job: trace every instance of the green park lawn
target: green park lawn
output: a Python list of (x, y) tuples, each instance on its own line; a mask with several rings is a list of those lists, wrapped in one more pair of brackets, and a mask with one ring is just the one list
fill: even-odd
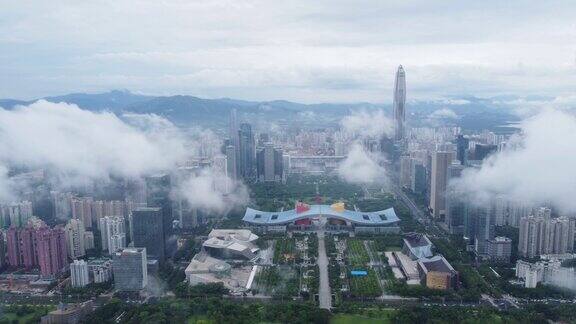
[(386, 317), (382, 318), (372, 318), (359, 315), (338, 314), (334, 315), (330, 321), (331, 324), (387, 324), (392, 322)]

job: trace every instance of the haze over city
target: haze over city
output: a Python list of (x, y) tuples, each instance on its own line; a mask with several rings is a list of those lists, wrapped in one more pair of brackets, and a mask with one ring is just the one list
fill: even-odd
[(523, 323), (575, 322), (576, 296), (576, 91), (575, 5), (568, 1), (533, 2), (383, 1), (101, 1), (87, 3), (18, 1), (2, 4), (0, 23), (0, 322), (55, 323), (470, 323), (519, 322)]

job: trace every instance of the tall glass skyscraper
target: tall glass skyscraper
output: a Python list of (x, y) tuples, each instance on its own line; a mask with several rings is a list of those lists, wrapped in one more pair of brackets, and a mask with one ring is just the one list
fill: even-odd
[(405, 72), (401, 64), (397, 70), (395, 78), (393, 106), (395, 139), (398, 141), (404, 138), (405, 109), (406, 93), (406, 79)]

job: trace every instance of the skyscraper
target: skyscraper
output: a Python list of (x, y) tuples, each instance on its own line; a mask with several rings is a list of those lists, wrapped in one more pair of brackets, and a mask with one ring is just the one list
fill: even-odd
[(466, 164), (469, 143), (469, 139), (464, 137), (463, 135), (458, 135), (457, 140), (456, 138), (457, 152), (457, 158), (460, 162), (461, 166), (462, 165)]
[(143, 289), (147, 284), (147, 263), (146, 248), (127, 248), (121, 251), (118, 251), (113, 254), (113, 269), (115, 288), (121, 291), (137, 291)]
[(263, 147), (258, 150), (257, 155), (256, 164), (257, 162), (257, 172), (258, 180), (267, 182), (274, 181), (283, 181), (283, 155), (281, 149), (274, 148), (273, 143), (265, 143)]
[[(162, 232), (155, 235), (162, 235), (157, 237), (162, 243), (155, 242), (157, 245), (161, 244), (164, 249), (163, 253), (157, 253), (155, 249), (153, 249), (155, 255), (159, 257), (159, 261), (163, 260), (165, 255), (172, 255), (175, 251), (176, 247), (175, 240), (171, 240), (173, 224), (172, 203), (170, 198), (171, 184), (170, 176), (166, 174), (159, 174), (161, 175), (151, 176), (146, 178), (147, 190), (147, 203), (148, 207), (155, 207), (160, 208), (160, 214), (154, 217), (160, 217), (161, 227), (156, 228)], [(151, 253), (150, 249), (147, 253)], [(154, 224), (157, 224), (155, 220)]]
[(124, 221), (123, 217), (106, 216), (100, 219), (100, 224), (102, 244), (102, 250), (108, 250), (110, 254), (111, 254), (119, 249), (126, 247), (126, 234)]
[(522, 218), (520, 222), (518, 251), (520, 255), (531, 258), (544, 254), (555, 254), (572, 253), (574, 244), (575, 220), (563, 217), (555, 218), (550, 218), (551, 211), (547, 208), (542, 208), (537, 210), (536, 215)]
[(63, 269), (64, 269), (67, 264), (67, 249), (65, 233), (62, 228), (58, 227), (51, 229), (46, 226), (44, 226), (36, 230), (35, 235), (38, 263), (42, 276), (54, 276)]
[(165, 257), (165, 243), (163, 234), (162, 209), (157, 207), (146, 207), (142, 208), (138, 208), (132, 211), (131, 224), (133, 237), (132, 238), (134, 246), (138, 248), (146, 248), (149, 258), (163, 261)]
[(85, 234), (84, 225), (82, 221), (78, 219), (70, 219), (65, 227), (67, 239), (68, 249), (68, 253), (71, 258), (74, 259), (81, 257), (85, 255)]
[(405, 110), (406, 92), (406, 79), (405, 72), (401, 64), (396, 72), (394, 88), (393, 110), (395, 130), (395, 140), (402, 140), (404, 137)]
[(253, 178), (255, 169), (255, 143), (254, 136), (251, 125), (247, 123), (242, 123), (238, 132), (239, 142), (239, 169), (237, 170), (240, 176), (244, 179), (249, 179)]
[(86, 286), (90, 283), (89, 276), (88, 265), (86, 261), (82, 260), (74, 260), (70, 265), (70, 274), (72, 287), (77, 288)]
[(440, 218), (445, 215), (446, 201), (447, 176), (448, 167), (451, 163), (453, 152), (438, 151), (433, 153), (431, 171), (431, 178), (430, 201), (429, 207), (432, 211), (434, 218)]
[[(446, 204), (445, 211), (446, 209), (445, 221), (444, 223), (448, 231), (453, 234), (464, 234), (464, 219), (466, 211), (466, 204), (460, 199), (462, 194), (453, 189), (447, 187), (446, 194)], [(458, 161), (453, 161), (449, 166), (447, 172), (447, 186), (455, 179), (460, 177), (465, 167)]]

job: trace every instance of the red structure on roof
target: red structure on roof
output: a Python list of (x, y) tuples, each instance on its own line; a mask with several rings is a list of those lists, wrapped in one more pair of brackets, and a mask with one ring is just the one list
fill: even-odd
[(310, 210), (310, 205), (298, 201), (296, 204), (296, 213), (302, 213), (307, 211)]

